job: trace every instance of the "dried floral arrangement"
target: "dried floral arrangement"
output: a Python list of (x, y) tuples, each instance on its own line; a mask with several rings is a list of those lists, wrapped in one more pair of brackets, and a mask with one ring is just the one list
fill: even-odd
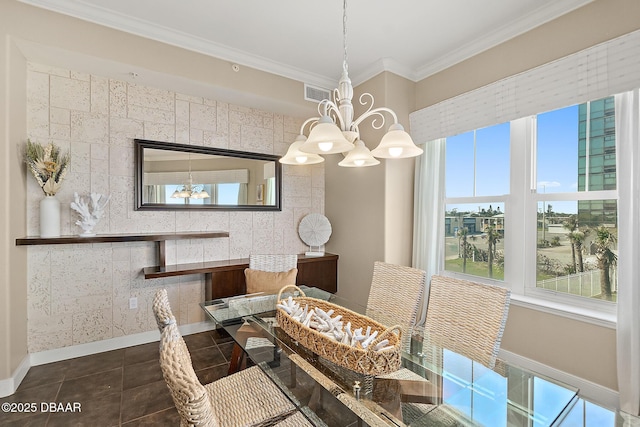
[(28, 140), (26, 145), (25, 154), (25, 160), (27, 166), (47, 197), (52, 196), (58, 192), (69, 167), (70, 159), (69, 153), (62, 153), (60, 148), (52, 143), (44, 145)]

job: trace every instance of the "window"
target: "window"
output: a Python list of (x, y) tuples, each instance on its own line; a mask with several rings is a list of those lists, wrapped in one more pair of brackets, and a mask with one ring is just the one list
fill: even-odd
[[(532, 186), (536, 191), (537, 200), (536, 287), (554, 291), (615, 302), (617, 281), (615, 271), (617, 224), (616, 166), (615, 149), (615, 113), (613, 97), (601, 99), (540, 114), (535, 117), (536, 129), (534, 143), (536, 179)], [(553, 200), (547, 200), (547, 193), (555, 193)]]
[(213, 185), (215, 189), (216, 199), (216, 204), (223, 205), (231, 205), (246, 204), (246, 201), (240, 199), (240, 193), (241, 183), (222, 183)]
[(615, 302), (617, 287), (616, 269), (617, 251), (617, 201), (614, 97), (609, 97), (528, 117), (446, 138), (445, 253), (445, 270), (455, 274), (463, 274), (503, 281), (516, 292), (548, 298), (570, 298), (564, 302), (576, 303), (575, 298), (590, 298), (596, 308), (604, 301)]
[(505, 200), (509, 192), (509, 166), (510, 124), (506, 123), (465, 133), (447, 139), (446, 146), (445, 253), (445, 270), (500, 280), (504, 279)]

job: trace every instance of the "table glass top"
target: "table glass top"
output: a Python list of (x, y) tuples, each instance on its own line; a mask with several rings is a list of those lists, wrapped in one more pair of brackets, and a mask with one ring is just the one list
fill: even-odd
[[(396, 373), (380, 377), (360, 374), (342, 367), (314, 354), (287, 335), (277, 324), (275, 317), (276, 294), (255, 294), (204, 302), (202, 306), (209, 317), (224, 328), (245, 351), (253, 362), (263, 367), (285, 391), (295, 394), (302, 393), (300, 383), (306, 380), (322, 386), (324, 393), (334, 397), (341, 403), (340, 408), (327, 411), (312, 409), (319, 415), (331, 411), (343, 418), (350, 412), (369, 425), (473, 425), (497, 427), (506, 426), (557, 426), (578, 401), (576, 388), (499, 360), (491, 369), (460, 354), (429, 344), (420, 328), (406, 328), (412, 339), (402, 352), (402, 368)], [(370, 310), (319, 289), (302, 287), (306, 296), (324, 300), (366, 315), (384, 324), (384, 312)], [(296, 376), (293, 370), (281, 367), (294, 366), (301, 371)], [(307, 398), (303, 396), (293, 396), (300, 401)]]

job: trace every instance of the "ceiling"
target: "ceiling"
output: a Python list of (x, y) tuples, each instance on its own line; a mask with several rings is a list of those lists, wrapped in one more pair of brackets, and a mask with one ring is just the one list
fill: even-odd
[[(23, 2), (170, 44), (328, 89), (332, 89), (340, 77), (343, 54), (342, 2), (338, 0), (324, 1), (274, 0), (19, 0)], [(593, 0), (350, 0), (347, 5), (347, 38), (349, 74), (356, 86), (382, 71), (390, 71), (413, 81), (417, 81), (588, 3)]]

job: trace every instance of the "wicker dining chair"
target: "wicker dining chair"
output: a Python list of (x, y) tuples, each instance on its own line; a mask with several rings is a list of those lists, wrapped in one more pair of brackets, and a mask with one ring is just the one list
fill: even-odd
[(246, 293), (253, 293), (260, 292), (277, 293), (282, 287), (296, 284), (297, 274), (297, 254), (252, 254), (249, 258), (249, 268), (245, 269), (245, 273)]
[[(160, 364), (163, 375), (181, 419), (181, 426), (213, 426), (218, 427), (227, 426), (232, 427), (250, 425), (283, 425), (312, 426), (298, 411), (293, 404), (266, 374), (257, 366), (252, 367), (205, 385), (201, 384), (193, 368), (192, 362), (187, 346), (174, 321), (170, 320), (162, 329), (160, 343)], [(153, 305), (156, 320), (167, 311), (157, 311), (158, 305)], [(162, 289), (155, 294), (162, 301)], [(167, 304), (168, 312), (172, 317), (170, 308)], [(288, 417), (296, 417), (289, 421)]]
[[(476, 283), (470, 281), (435, 275), (431, 279), (426, 318), (424, 329), (424, 339), (439, 347), (448, 349), (465, 356), (490, 368), (494, 369), (507, 316), (510, 299), (510, 290), (501, 287)], [(418, 403), (406, 403), (401, 404), (405, 421), (418, 420), (426, 413), (442, 418), (442, 425), (451, 425), (455, 424), (445, 412), (439, 413), (437, 405)], [(427, 381), (424, 377), (405, 368), (380, 377), (404, 380)], [(436, 365), (443, 366), (443, 353), (439, 351), (433, 352), (428, 349), (421, 352), (425, 358)]]
[(502, 287), (436, 275), (433, 275), (431, 281), (425, 326), (425, 335), (432, 343), (463, 355), (492, 369), (495, 365), (507, 318), (510, 302), (510, 290)]
[(416, 324), (418, 309), (424, 292), (426, 273), (422, 270), (405, 266), (376, 261), (374, 265), (372, 282), (367, 304), (367, 316), (387, 325), (400, 324), (403, 331), (402, 344), (403, 348), (408, 348), (410, 341), (409, 329)]
[(166, 289), (160, 289), (155, 293), (152, 303), (152, 308), (160, 334), (163, 330), (168, 324), (177, 322), (171, 310)]
[(251, 254), (249, 257), (249, 268), (251, 269), (272, 272), (282, 272), (290, 270), (297, 267), (297, 254)]

